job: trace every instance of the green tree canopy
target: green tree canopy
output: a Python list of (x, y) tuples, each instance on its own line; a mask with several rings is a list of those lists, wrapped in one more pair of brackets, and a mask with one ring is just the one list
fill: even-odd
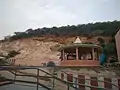
[(120, 27), (120, 21), (115, 21), (109, 22), (109, 21), (107, 22), (102, 22), (92, 23), (77, 25), (71, 25), (70, 27), (70, 25), (58, 27), (55, 27), (55, 26), (51, 28), (43, 27), (44, 28), (31, 29), (33, 28), (28, 29), (24, 32), (15, 32), (13, 36), (10, 37), (11, 40), (14, 40), (22, 38), (37, 37), (52, 35), (57, 36), (79, 36), (77, 35), (84, 36), (100, 36), (98, 35), (105, 36), (114, 36), (116, 32), (117, 32)]

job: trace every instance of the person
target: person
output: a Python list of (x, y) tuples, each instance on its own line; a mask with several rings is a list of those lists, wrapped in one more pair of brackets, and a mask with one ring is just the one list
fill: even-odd
[(104, 65), (102, 64), (106, 63), (107, 57), (106, 59), (106, 55), (104, 51), (105, 50), (103, 50), (100, 56), (100, 65)]
[(67, 56), (67, 60), (74, 60), (74, 56), (73, 53), (69, 53)]

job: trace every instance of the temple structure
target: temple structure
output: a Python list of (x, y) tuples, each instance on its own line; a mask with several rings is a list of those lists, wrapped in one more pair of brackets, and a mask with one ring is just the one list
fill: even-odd
[(58, 52), (59, 50), (61, 53), (61, 58), (60, 56), (61, 61), (60, 62), (60, 66), (99, 66), (100, 64), (99, 58), (101, 47), (97, 45), (93, 44), (88, 44), (82, 43), (82, 42), (79, 38), (78, 36), (75, 41), (74, 42), (74, 43), (63, 45), (62, 46), (58, 48)]

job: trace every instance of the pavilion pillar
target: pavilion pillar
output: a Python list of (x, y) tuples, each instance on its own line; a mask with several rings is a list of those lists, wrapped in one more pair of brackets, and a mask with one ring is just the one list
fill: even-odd
[(97, 60), (99, 60), (99, 56), (98, 49), (97, 50)]
[(64, 61), (65, 59), (65, 53), (63, 49), (62, 51), (62, 57)]
[(92, 48), (92, 55), (94, 61), (95, 59), (95, 57), (94, 48)]
[(76, 47), (76, 60), (79, 60), (78, 49), (78, 47)]
[(100, 57), (99, 58), (100, 54), (100, 50), (98, 48), (97, 52), (98, 56), (98, 61)]

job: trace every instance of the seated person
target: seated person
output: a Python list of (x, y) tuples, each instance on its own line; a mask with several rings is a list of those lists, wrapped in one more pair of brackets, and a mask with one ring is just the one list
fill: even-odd
[(73, 56), (70, 55), (69, 54), (67, 59), (69, 60), (73, 60), (74, 59)]
[(67, 60), (75, 60), (76, 59), (76, 55), (70, 54), (67, 55)]
[(81, 57), (81, 60), (86, 60), (86, 55), (84, 53)]

